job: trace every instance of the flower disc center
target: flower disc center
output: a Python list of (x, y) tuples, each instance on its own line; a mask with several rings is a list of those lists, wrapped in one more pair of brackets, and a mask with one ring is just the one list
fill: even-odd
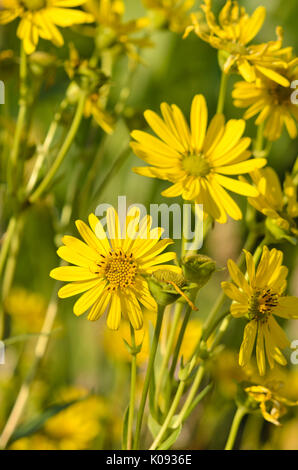
[(251, 319), (261, 320), (262, 321), (266, 321), (267, 317), (271, 314), (273, 309), (278, 305), (278, 295), (269, 288), (267, 289), (257, 289), (250, 299), (249, 311), (249, 315)]
[(195, 176), (205, 176), (210, 172), (210, 168), (209, 164), (202, 154), (198, 154), (200, 155), (191, 155), (184, 158), (182, 162), (182, 166), (185, 171), (189, 174)]
[(109, 287), (111, 290), (115, 290), (120, 287), (120, 288), (124, 288), (132, 285), (134, 282), (137, 270), (137, 264), (133, 258), (132, 254), (128, 255), (124, 253), (120, 249), (110, 253), (110, 257), (107, 259), (104, 270), (104, 274), (106, 278), (110, 283)]

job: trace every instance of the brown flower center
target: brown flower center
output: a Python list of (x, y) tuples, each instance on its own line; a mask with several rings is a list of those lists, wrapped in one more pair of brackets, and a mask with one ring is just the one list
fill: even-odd
[(269, 288), (264, 288), (262, 289), (256, 289), (254, 293), (251, 297), (249, 305), (249, 315), (250, 319), (255, 319), (263, 322), (267, 321), (268, 318), (272, 311), (278, 304), (279, 296)]

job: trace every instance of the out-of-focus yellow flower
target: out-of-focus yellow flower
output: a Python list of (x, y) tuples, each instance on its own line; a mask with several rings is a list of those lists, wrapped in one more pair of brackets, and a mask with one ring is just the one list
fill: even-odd
[(209, 366), (211, 369), (211, 373), (214, 378), (217, 388), (223, 396), (230, 399), (235, 398), (237, 390), (238, 385), (237, 384), (242, 381), (247, 380), (247, 377), (251, 368), (247, 367), (243, 368), (239, 366), (238, 360), (238, 356), (237, 352), (227, 349), (225, 349), (219, 352), (221, 353), (215, 355), (210, 362)]
[[(72, 42), (69, 47), (69, 59), (64, 64), (65, 69), (70, 79), (74, 79), (82, 74), (89, 74), (89, 76), (93, 75), (93, 80), (94, 85), (91, 89), (91, 92), (86, 101), (84, 112), (85, 117), (89, 117), (92, 116), (96, 122), (106, 133), (111, 134), (114, 129), (114, 119), (105, 109), (107, 99), (110, 87), (107, 83), (102, 84), (101, 70), (96, 68), (91, 68), (87, 59), (81, 59), (79, 53)], [(70, 95), (78, 95), (79, 87), (76, 83), (72, 83), (70, 90)], [(105, 76), (104, 78), (105, 82), (107, 79)]]
[(192, 102), (190, 117), (190, 128), (180, 109), (175, 105), (161, 104), (162, 120), (155, 112), (148, 110), (143, 114), (149, 125), (159, 138), (154, 137), (148, 133), (134, 130), (131, 135), (137, 141), (130, 143), (134, 153), (151, 166), (134, 168), (136, 173), (146, 176), (166, 180), (173, 183), (169, 188), (162, 192), (162, 196), (171, 197), (182, 195), (183, 199), (193, 201), (204, 205), (204, 212), (212, 216), (218, 222), (223, 223), (227, 222), (227, 214), (236, 220), (240, 220), (242, 216), (241, 210), (227, 192), (226, 189), (242, 195), (254, 197), (258, 195), (257, 190), (247, 183), (231, 178), (231, 176), (247, 173), (266, 164), (266, 160), (261, 158), (255, 159), (249, 159), (250, 155), (249, 147), (251, 139), (246, 137), (242, 137), (245, 129), (245, 121), (232, 119), (226, 123), (223, 114), (216, 114), (207, 127), (208, 112), (205, 98), (201, 95), (196, 95)]
[(282, 191), (281, 185), (277, 174), (272, 167), (267, 167), (263, 169), (257, 170), (251, 173), (251, 177), (259, 192), (259, 196), (255, 198), (248, 198), (249, 203), (268, 218), (272, 219), (277, 226), (286, 232), (290, 232), (297, 236), (298, 232), (297, 224), (294, 219), (298, 217), (297, 186), (290, 174), (286, 175)]
[(169, 244), (173, 243), (171, 239), (160, 240), (164, 229), (158, 227), (151, 229), (153, 217), (147, 216), (140, 220), (140, 210), (135, 206), (130, 209), (125, 219), (125, 223), (121, 224), (114, 208), (110, 207), (107, 211), (107, 234), (99, 220), (94, 214), (90, 214), (89, 219), (90, 228), (81, 220), (76, 221), (77, 228), (85, 242), (73, 237), (67, 236), (63, 237), (64, 246), (60, 247), (57, 252), (61, 258), (76, 266), (63, 266), (52, 270), (50, 276), (55, 279), (71, 282), (60, 289), (58, 293), (59, 297), (66, 298), (85, 292), (76, 302), (73, 309), (77, 317), (90, 309), (88, 319), (92, 321), (96, 320), (107, 311), (107, 324), (110, 329), (117, 330), (121, 322), (121, 318), (124, 314), (135, 329), (140, 329), (143, 324), (143, 316), (141, 305), (150, 310), (156, 311), (157, 305), (149, 290), (146, 276), (161, 268), (170, 271), (181, 271), (177, 266), (162, 264), (177, 257), (174, 252), (162, 253)]
[(298, 401), (292, 401), (287, 399), (276, 392), (273, 387), (269, 388), (264, 386), (258, 385), (253, 385), (245, 388), (246, 393), (248, 393), (249, 397), (256, 401), (265, 420), (269, 422), (278, 426), (280, 425), (279, 419), (287, 412), (287, 406), (298, 406)]
[(125, 10), (125, 6), (123, 0), (87, 0), (84, 6), (85, 10), (94, 16), (98, 28), (95, 32), (87, 33), (95, 35), (97, 44), (101, 49), (110, 48), (114, 49), (118, 47), (125, 52), (128, 56), (134, 60), (139, 60), (139, 56), (137, 53), (137, 48), (152, 47), (152, 42), (145, 36), (138, 37), (138, 33), (143, 31), (149, 24), (149, 19), (144, 17), (124, 22), (123, 18)]
[(114, 129), (114, 119), (104, 108), (103, 98), (102, 97), (104, 93), (103, 86), (98, 93), (94, 93), (88, 97), (87, 101), (86, 101), (84, 113), (85, 117), (89, 117), (92, 116), (96, 122), (107, 134), (111, 134)]
[(19, 16), (21, 20), (17, 30), (17, 35), (23, 42), (25, 51), (28, 55), (34, 52), (38, 44), (39, 38), (49, 40), (59, 47), (64, 44), (63, 37), (56, 26), (67, 27), (77, 24), (87, 23), (91, 23), (95, 20), (92, 15), (73, 8), (84, 4), (86, 0), (1, 0), (0, 24), (5, 24), (11, 22)]
[(6, 312), (12, 317), (14, 329), (18, 332), (35, 333), (40, 332), (46, 310), (46, 302), (42, 295), (32, 292), (30, 292), (23, 288), (19, 287), (15, 287), (10, 292), (5, 300), (5, 304), (4, 304)]
[(293, 59), (289, 64), (287, 70), (279, 69), (279, 73), (287, 79), (289, 85), (282, 85), (264, 76), (259, 76), (254, 83), (238, 82), (234, 85), (234, 89), (232, 95), (234, 99), (234, 106), (242, 108), (248, 108), (243, 116), (246, 120), (258, 114), (255, 124), (258, 125), (265, 123), (264, 134), (270, 141), (276, 141), (281, 135), (284, 124), (292, 140), (297, 137), (297, 126), (296, 122), (298, 118), (298, 106), (292, 102), (291, 95), (293, 91), (290, 85), (292, 82), (298, 79), (298, 72), (297, 59)]
[(158, 22), (163, 25), (169, 28), (172, 32), (180, 33), (184, 31), (189, 22), (190, 11), (194, 4), (194, 0), (143, 0), (143, 3), (146, 9), (152, 10), (157, 13), (160, 17)]
[(254, 346), (256, 341), (256, 355), (258, 368), (260, 375), (265, 375), (266, 369), (266, 356), (271, 369), (276, 362), (285, 366), (287, 362), (280, 350), (290, 345), (286, 335), (273, 316), (289, 319), (298, 319), (298, 298), (283, 295), (287, 285), (286, 278), (289, 270), (282, 265), (283, 253), (275, 249), (270, 250), (264, 245), (261, 259), (256, 270), (252, 255), (245, 250), (248, 281), (233, 260), (228, 260), (228, 268), (233, 282), (222, 282), (222, 287), (226, 295), (232, 299), (231, 313), (235, 318), (246, 317), (250, 320), (245, 327), (243, 340), (239, 354), (239, 365), (246, 366), (250, 361)]
[[(114, 361), (123, 362), (131, 362), (131, 355), (128, 348), (125, 343), (125, 340), (129, 345), (131, 342), (131, 335), (129, 322), (123, 321), (117, 331), (112, 331), (108, 329), (105, 329), (103, 339), (103, 347), (108, 356)], [(150, 348), (150, 322), (155, 323), (156, 315), (149, 312), (144, 312), (144, 323), (142, 328), (135, 331), (135, 341), (137, 347), (142, 345), (140, 351), (136, 356), (138, 366), (143, 365), (148, 359)], [(117, 341), (117, 348), (113, 347)]]
[(10, 449), (17, 450), (81, 450), (88, 449), (91, 445), (93, 441), (99, 434), (102, 426), (101, 421), (107, 419), (109, 412), (109, 406), (102, 397), (94, 396), (87, 397), (88, 391), (81, 387), (69, 387), (60, 391), (59, 396), (59, 402), (70, 402), (74, 400), (81, 400), (71, 405), (54, 416), (47, 420), (41, 431), (29, 438), (23, 438), (15, 442)]
[(203, 40), (209, 43), (212, 47), (225, 52), (226, 58), (223, 68), (224, 72), (227, 73), (232, 70), (237, 70), (245, 80), (250, 82), (255, 80), (257, 72), (285, 86), (289, 85), (288, 81), (274, 69), (280, 67), (287, 68), (284, 59), (290, 52), (290, 48), (281, 49), (283, 36), (281, 28), (277, 28), (277, 40), (257, 45), (251, 45), (249, 44), (259, 32), (264, 22), (266, 14), (266, 9), (262, 6), (258, 7), (250, 17), (247, 13), (244, 8), (239, 6), (238, 1), (227, 0), (219, 15), (219, 22), (212, 11), (212, 0), (206, 0), (202, 8), (205, 14), (206, 24), (201, 22), (196, 15), (192, 14), (192, 20), (193, 24), (186, 29), (184, 37), (193, 31)]

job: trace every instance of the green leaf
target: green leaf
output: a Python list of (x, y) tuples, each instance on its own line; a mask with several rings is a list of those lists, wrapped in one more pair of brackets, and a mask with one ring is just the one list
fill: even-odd
[(25, 424), (18, 427), (12, 435), (9, 444), (17, 440), (22, 438), (33, 434), (40, 430), (46, 422), (48, 420), (62, 411), (66, 409), (70, 406), (78, 402), (86, 399), (88, 397), (84, 397), (79, 399), (59, 404), (55, 404), (46, 409), (42, 414)]
[(154, 417), (153, 417), (151, 413), (148, 418), (148, 426), (151, 433), (154, 438), (156, 437), (159, 432), (161, 428), (161, 426)]
[(123, 423), (122, 438), (122, 450), (126, 450), (127, 444), (128, 426), (129, 409), (129, 405), (128, 405), (125, 411), (123, 419)]
[(175, 443), (179, 436), (181, 432), (182, 428), (182, 424), (180, 424), (178, 428), (174, 430), (166, 440), (158, 446), (157, 450), (167, 450)]

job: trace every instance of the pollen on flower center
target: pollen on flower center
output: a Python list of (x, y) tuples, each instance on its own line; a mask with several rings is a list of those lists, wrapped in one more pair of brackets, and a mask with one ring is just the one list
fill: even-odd
[(115, 290), (119, 288), (125, 288), (129, 286), (133, 285), (135, 278), (137, 270), (137, 264), (134, 259), (132, 254), (126, 254), (120, 249), (110, 252), (108, 257), (102, 256), (103, 260), (98, 263), (101, 272), (109, 283), (107, 290)]
[(272, 312), (272, 311), (278, 304), (278, 295), (269, 288), (267, 289), (256, 289), (255, 293), (251, 297), (249, 305), (249, 318), (262, 321), (266, 321), (268, 317)]
[(202, 154), (198, 154), (200, 155), (192, 155), (185, 157), (182, 161), (182, 166), (185, 171), (189, 174), (195, 176), (205, 176), (210, 172), (210, 168), (209, 164)]
[(47, 3), (47, 0), (22, 0), (21, 2), (25, 7), (27, 9), (32, 11), (33, 10), (39, 10), (45, 7)]

